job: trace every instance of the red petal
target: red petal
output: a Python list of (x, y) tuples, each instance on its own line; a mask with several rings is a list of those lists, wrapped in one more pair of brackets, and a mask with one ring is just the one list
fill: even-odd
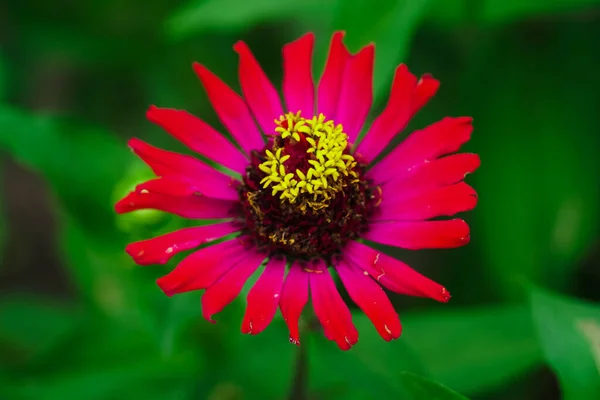
[(248, 334), (257, 334), (263, 331), (269, 324), (273, 318), (276, 312), (283, 283), (286, 263), (286, 259), (278, 259), (272, 258), (267, 265), (263, 273), (248, 294), (247, 299), (247, 306), (242, 325), (241, 332)]
[(248, 257), (248, 252), (246, 248), (239, 239), (236, 239), (213, 245), (197, 251), (189, 255), (168, 274), (158, 279), (157, 283), (167, 296), (185, 292), (207, 288), (220, 278), (224, 274), (244, 258)]
[(382, 187), (383, 191), (393, 191), (397, 193), (403, 193), (407, 196), (416, 194), (439, 187), (455, 184), (463, 180), (467, 174), (473, 173), (480, 165), (480, 159), (477, 154), (465, 153), (460, 153), (441, 158), (429, 163), (424, 164), (410, 172), (409, 175), (401, 176), (397, 179), (393, 179), (383, 184)]
[(290, 332), (290, 342), (297, 345), (300, 345), (299, 330), (299, 321), (302, 311), (308, 300), (309, 293), (308, 290), (308, 273), (305, 272), (300, 264), (294, 263), (290, 268), (282, 289), (279, 304), (281, 312)]
[(283, 49), (283, 66), (284, 70), (283, 87), (283, 91), (288, 111), (296, 113), (301, 110), (301, 115), (306, 118), (313, 118), (315, 106), (314, 93), (315, 89), (312, 74), (312, 55), (314, 43), (314, 34), (308, 33), (299, 39), (284, 46)]
[(353, 263), (369, 274), (381, 284), (387, 288), (397, 293), (421, 297), (427, 297), (442, 302), (447, 302), (450, 298), (449, 292), (442, 286), (419, 273), (404, 263), (396, 259), (378, 251), (360, 242), (352, 241), (345, 246), (344, 255), (348, 262)]
[(373, 96), (373, 76), (374, 54), (374, 45), (371, 44), (365, 47), (348, 62), (344, 73), (335, 122), (343, 125), (344, 131), (348, 136), (350, 144), (355, 141), (367, 117), (372, 104)]
[(223, 223), (182, 229), (150, 239), (136, 242), (127, 245), (126, 251), (134, 260), (138, 265), (165, 264), (173, 256), (181, 252), (195, 248), (202, 244), (215, 240), (221, 237), (237, 231), (239, 229), (229, 222)]
[(376, 215), (372, 220), (382, 221), (405, 220), (421, 220), (428, 219), (440, 216), (450, 216), (473, 209), (477, 203), (477, 194), (472, 187), (463, 182), (460, 182), (454, 185), (436, 188), (413, 196), (406, 196), (404, 192), (393, 190), (383, 190), (380, 208), (381, 212)]
[(377, 182), (381, 183), (394, 178), (404, 176), (412, 170), (441, 156), (457, 151), (461, 145), (469, 140), (472, 132), (472, 117), (461, 117), (457, 118), (446, 118), (429, 126), (423, 130), (414, 132), (403, 142), (380, 162), (367, 172)]
[(225, 306), (233, 301), (240, 293), (245, 283), (249, 278), (258, 268), (265, 259), (266, 255), (262, 253), (252, 253), (243, 258), (241, 262), (233, 267), (214, 283), (207, 288), (201, 300), (203, 317), (213, 323), (212, 316), (222, 310)]
[(188, 147), (196, 152), (237, 172), (243, 174), (248, 163), (248, 159), (225, 138), (207, 123), (185, 111), (155, 107), (151, 106), (147, 112), (147, 116), (148, 120), (160, 126), (169, 133)]
[(440, 85), (439, 81), (429, 74), (426, 74), (421, 77), (417, 83), (413, 100), (412, 109), (412, 115), (416, 114), (436, 93)]
[(328, 119), (336, 121), (338, 106), (341, 94), (344, 72), (347, 64), (351, 57), (348, 51), (342, 41), (344, 36), (344, 32), (335, 32), (332, 38), (328, 59), (318, 87), (318, 96), (317, 113), (323, 113)]
[(244, 42), (240, 41), (234, 45), (234, 50), (240, 55), (239, 70), (239, 78), (243, 94), (251, 110), (260, 126), (265, 134), (270, 134), (274, 132), (276, 126), (274, 120), (283, 115), (283, 111), (279, 95), (277, 91), (264, 72), (248, 47)]
[(341, 261), (336, 265), (336, 270), (349, 294), (352, 299), (363, 311), (371, 321), (384, 340), (389, 341), (396, 339), (400, 336), (402, 329), (399, 317), (389, 299), (381, 287), (367, 275), (354, 266)]
[(205, 89), (213, 107), (222, 123), (229, 131), (235, 139), (248, 154), (253, 150), (260, 150), (266, 145), (243, 98), (236, 93), (215, 75), (202, 65), (194, 62), (194, 69), (201, 81)]
[(199, 160), (190, 156), (168, 151), (154, 147), (137, 138), (133, 138), (129, 140), (129, 145), (136, 154), (145, 162), (149, 165), (157, 176), (179, 178), (181, 177), (188, 178), (200, 192), (210, 197), (232, 200), (240, 199), (237, 190), (239, 181), (218, 171)]
[(391, 222), (372, 223), (368, 232), (362, 236), (366, 239), (383, 244), (412, 250), (440, 248), (453, 248), (462, 246), (467, 244), (470, 240), (469, 231), (469, 227), (466, 222), (460, 219), (439, 221)]
[(341, 297), (330, 274), (324, 262), (320, 259), (315, 266), (310, 266), (312, 271), (309, 275), (310, 288), (314, 310), (316, 315), (324, 329), (325, 336), (330, 340), (335, 341), (339, 348), (343, 350), (349, 350), (358, 340), (358, 333), (352, 321), (352, 316), (347, 306)]
[(357, 148), (356, 152), (362, 156), (367, 160), (373, 160), (389, 143), (394, 136), (405, 128), (412, 116), (412, 106), (415, 88), (417, 83), (417, 78), (408, 69), (406, 65), (401, 64), (396, 70), (389, 99), (384, 111), (380, 114), (374, 122), (366, 135)]
[(185, 218), (202, 219), (214, 219), (231, 217), (238, 202), (207, 197), (199, 193), (191, 183), (181, 180), (166, 178), (159, 178), (141, 184), (133, 191), (115, 205), (116, 212), (120, 214), (143, 209), (153, 209), (168, 212)]

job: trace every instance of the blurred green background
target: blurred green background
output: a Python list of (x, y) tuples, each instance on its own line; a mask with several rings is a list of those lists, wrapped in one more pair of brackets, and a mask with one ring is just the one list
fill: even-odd
[[(473, 399), (600, 399), (600, 178), (600, 0), (144, 0), (95, 0), (79, 1), (6, 0), (0, 8), (0, 399), (215, 399), (398, 399), (462, 399), (444, 386)], [(415, 130), (446, 116), (473, 115), (476, 129), (465, 150), (480, 153), (483, 167), (468, 179), (480, 194), (479, 208), (465, 216), (472, 227), (472, 243), (458, 250), (393, 253), (448, 288), (454, 297), (449, 304), (392, 295), (404, 325), (403, 337), (392, 343), (383, 342), (361, 312), (354, 317), (362, 339), (350, 352), (342, 352), (318, 333), (304, 340), (309, 366), (306, 393), (294, 386), (297, 349), (287, 342), (287, 331), (279, 315), (264, 333), (254, 337), (239, 334), (244, 296), (218, 316), (215, 326), (200, 318), (199, 292), (166, 298), (153, 281), (174, 266), (136, 268), (123, 251), (125, 244), (185, 226), (191, 222), (152, 211), (117, 217), (111, 208), (114, 201), (151, 173), (126, 149), (126, 139), (135, 135), (165, 148), (182, 150), (176, 142), (144, 119), (149, 104), (186, 109), (219, 126), (191, 66), (193, 61), (203, 62), (237, 90), (237, 58), (231, 47), (239, 38), (247, 41), (274, 82), (281, 82), (281, 46), (310, 30), (317, 34), (315, 73), (320, 73), (333, 29), (346, 29), (346, 41), (352, 52), (371, 41), (376, 43), (375, 105), (371, 118), (385, 105), (394, 67), (404, 61), (415, 74), (430, 72), (443, 83), (438, 94), (410, 125)]]

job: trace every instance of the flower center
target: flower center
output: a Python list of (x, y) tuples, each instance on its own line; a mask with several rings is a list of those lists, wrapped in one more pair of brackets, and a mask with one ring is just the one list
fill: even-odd
[(300, 112), (287, 114), (274, 121), (277, 126), (266, 147), (260, 152), (253, 152), (251, 165), (247, 168), (244, 183), (240, 188), (240, 197), (245, 217), (245, 229), (255, 238), (257, 246), (272, 253), (300, 259), (329, 258), (339, 252), (340, 248), (350, 240), (357, 238), (366, 228), (366, 219), (378, 205), (380, 191), (371, 189), (363, 176), (364, 164), (359, 163), (349, 151), (348, 138), (340, 124), (336, 124), (322, 115), (306, 120)]

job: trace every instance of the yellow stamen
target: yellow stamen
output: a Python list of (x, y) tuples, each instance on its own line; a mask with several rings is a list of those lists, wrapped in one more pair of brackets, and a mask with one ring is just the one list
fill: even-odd
[[(301, 112), (285, 114), (275, 121), (277, 126), (275, 130), (283, 141), (284, 145), (280, 144), (271, 151), (265, 150), (265, 161), (259, 165), (259, 169), (267, 175), (259, 182), (266, 188), (273, 184), (271, 188), (272, 195), (278, 195), (281, 200), (293, 204), (298, 203), (299, 209), (304, 210), (309, 207), (315, 210), (327, 207), (330, 201), (347, 183), (339, 177), (351, 175), (353, 181), (358, 180), (358, 174), (353, 170), (357, 163), (352, 155), (344, 153), (348, 146), (348, 137), (344, 132), (341, 124), (336, 125), (322, 114), (309, 119), (301, 117)], [(307, 163), (311, 165), (306, 172), (298, 170), (291, 171), (286, 168), (285, 162), (289, 160), (291, 156), (283, 153), (286, 144), (293, 146), (297, 144), (304, 139), (308, 145), (306, 152)]]

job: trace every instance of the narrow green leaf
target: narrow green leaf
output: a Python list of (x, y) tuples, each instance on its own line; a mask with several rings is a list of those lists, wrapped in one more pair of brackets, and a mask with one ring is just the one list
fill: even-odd
[(401, 317), (404, 325), (403, 334), (400, 340), (409, 347), (425, 372), (424, 374), (462, 393), (473, 395), (492, 390), (539, 365), (542, 357), (529, 313), (526, 307), (516, 306), (490, 307), (434, 312), (404, 313)]
[(564, 400), (583, 400), (600, 398), (600, 304), (587, 303), (539, 289), (534, 289), (531, 293), (531, 306), (546, 359), (558, 377), (563, 394)]
[(423, 377), (407, 372), (400, 373), (400, 378), (405, 390), (410, 394), (413, 400), (420, 400), (424, 399), (431, 400), (468, 400), (466, 397), (458, 393), (439, 383)]
[(208, 30), (224, 30), (240, 28), (270, 20), (309, 19), (319, 19), (329, 14), (332, 10), (333, 0), (287, 0), (283, 1), (261, 0), (252, 1), (238, 0), (196, 0), (186, 4), (167, 19), (165, 26), (167, 35), (172, 38), (179, 39)]

